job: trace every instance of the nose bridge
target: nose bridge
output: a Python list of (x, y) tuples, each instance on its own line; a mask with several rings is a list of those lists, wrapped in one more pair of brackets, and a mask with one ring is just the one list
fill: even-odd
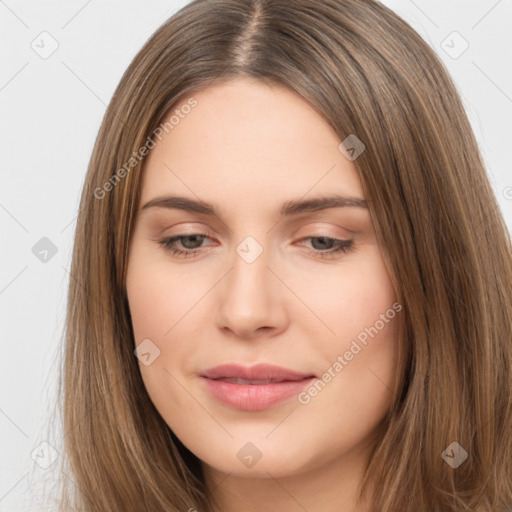
[(238, 305), (241, 312), (244, 310), (244, 305), (256, 312), (255, 307), (262, 308), (269, 304), (269, 292), (268, 288), (270, 284), (268, 278), (270, 273), (267, 267), (270, 255), (268, 248), (264, 248), (255, 238), (248, 236), (236, 248), (232, 263), (233, 269), (229, 277), (228, 294), (230, 294)]
[(267, 267), (270, 263), (270, 251), (253, 237), (248, 236), (237, 246), (233, 255), (231, 269), (221, 289), (218, 320), (219, 326), (228, 327), (233, 331), (246, 336), (261, 327), (276, 327), (281, 319), (279, 302), (280, 293), (277, 288), (279, 284), (273, 275)]

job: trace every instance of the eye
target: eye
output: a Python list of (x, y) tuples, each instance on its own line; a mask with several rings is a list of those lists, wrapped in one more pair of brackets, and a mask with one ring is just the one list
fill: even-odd
[(325, 258), (335, 256), (336, 254), (349, 252), (353, 247), (353, 240), (346, 240), (323, 236), (315, 236), (311, 237), (306, 237), (301, 240), (310, 240), (314, 249), (307, 251), (313, 254)]
[[(187, 257), (199, 252), (198, 249), (201, 248), (202, 242), (209, 237), (205, 234), (201, 233), (194, 233), (196, 234), (180, 235), (164, 239), (158, 243), (174, 255)], [(184, 250), (175, 245), (179, 241)]]
[[(190, 257), (201, 252), (204, 247), (203, 242), (211, 237), (203, 233), (193, 233), (195, 234), (179, 235), (160, 240), (159, 244), (174, 255), (184, 257)], [(323, 236), (315, 236), (311, 237), (304, 237), (301, 241), (311, 240), (313, 249), (308, 249), (309, 253), (322, 258), (332, 257), (340, 253), (345, 253), (350, 251), (353, 247), (353, 240), (346, 240)]]

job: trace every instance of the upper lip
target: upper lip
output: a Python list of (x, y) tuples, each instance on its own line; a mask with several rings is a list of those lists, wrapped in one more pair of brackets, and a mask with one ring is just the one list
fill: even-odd
[(272, 382), (292, 381), (304, 379), (315, 376), (310, 373), (305, 373), (293, 371), (282, 367), (266, 364), (258, 364), (250, 367), (246, 367), (236, 364), (225, 364), (208, 369), (200, 374), (202, 376), (210, 379), (239, 378), (249, 380), (268, 380)]

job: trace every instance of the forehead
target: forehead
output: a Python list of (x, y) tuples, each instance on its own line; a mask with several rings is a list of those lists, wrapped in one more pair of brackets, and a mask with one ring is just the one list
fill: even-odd
[[(338, 193), (355, 197), (364, 197), (355, 165), (338, 150), (341, 140), (328, 123), (309, 103), (296, 93), (280, 85), (269, 85), (249, 79), (238, 79), (233, 81), (217, 84), (184, 97), (173, 108), (167, 117), (174, 115), (173, 128), (158, 140), (145, 161), (141, 202), (166, 193), (186, 193), (217, 202), (240, 200), (248, 207), (252, 198), (259, 197), (261, 201), (282, 201), (283, 197), (295, 198), (310, 193)], [(196, 101), (195, 107), (182, 109), (192, 97)]]

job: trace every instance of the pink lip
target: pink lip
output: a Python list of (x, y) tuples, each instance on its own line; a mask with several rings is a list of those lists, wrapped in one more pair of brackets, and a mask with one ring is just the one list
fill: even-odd
[[(311, 383), (316, 377), (312, 374), (300, 373), (273, 365), (261, 364), (250, 367), (245, 367), (233, 364), (226, 364), (207, 370), (200, 375), (204, 380), (210, 392), (223, 404), (240, 410), (251, 411), (264, 410), (297, 394), (307, 385)], [(267, 383), (261, 384), (256, 383), (250, 384), (230, 382), (220, 379), (239, 379), (253, 381), (271, 381)]]

